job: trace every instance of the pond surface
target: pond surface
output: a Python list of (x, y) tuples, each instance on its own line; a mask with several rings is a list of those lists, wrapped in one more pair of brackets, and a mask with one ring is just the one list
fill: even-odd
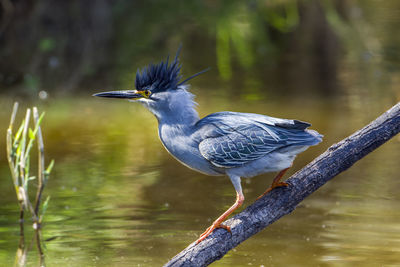
[[(46, 266), (160, 266), (197, 238), (211, 222), (233, 203), (236, 194), (228, 177), (209, 177), (195, 172), (181, 165), (166, 152), (158, 139), (156, 119), (141, 106), (123, 101), (82, 97), (78, 99), (50, 99), (46, 102), (36, 103), (46, 114), (43, 124), (47, 160), (54, 158), (56, 163), (45, 193), (51, 196), (43, 231), (43, 242)], [(393, 266), (400, 263), (400, 164), (400, 137), (397, 136), (328, 183), (301, 203), (296, 210), (231, 251), (212, 266), (356, 266)], [(230, 110), (261, 113), (278, 117), (302, 119), (313, 123), (313, 128), (325, 135), (324, 142), (299, 155), (287, 176), (304, 166), (331, 145), (368, 123), (396, 103), (388, 98), (371, 99), (363, 98), (360, 106), (353, 96), (329, 100), (296, 98), (291, 100), (285, 99), (240, 100), (207, 95), (198, 90), (193, 90), (198, 96), (200, 116), (220, 110)], [(15, 261), (19, 242), (18, 208), (5, 156), (4, 134), (13, 101), (2, 98), (0, 151), (3, 151), (0, 164), (0, 266), (12, 266)], [(275, 174), (270, 173), (243, 181), (246, 207), (267, 188)], [(38, 255), (34, 243), (27, 256), (27, 266), (38, 266)], [(28, 245), (32, 235), (32, 229), (26, 224), (26, 241)], [(19, 120), (25, 107), (33, 103), (22, 103)]]

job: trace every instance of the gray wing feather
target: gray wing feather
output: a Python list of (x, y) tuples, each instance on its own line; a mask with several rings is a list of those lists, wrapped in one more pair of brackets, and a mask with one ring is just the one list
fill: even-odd
[[(254, 114), (227, 112), (221, 112), (209, 115), (197, 123), (199, 127), (207, 125), (207, 133), (199, 144), (200, 153), (215, 166), (227, 168), (237, 167), (249, 162), (260, 158), (276, 150), (293, 145), (312, 145), (320, 142), (322, 136), (318, 134), (304, 129), (311, 124), (298, 121), (280, 119)], [(209, 124), (215, 126), (210, 129)]]

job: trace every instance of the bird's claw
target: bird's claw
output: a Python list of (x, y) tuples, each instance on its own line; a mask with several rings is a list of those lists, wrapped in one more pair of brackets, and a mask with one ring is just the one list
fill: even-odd
[(272, 184), (263, 194), (256, 198), (258, 199), (255, 200), (258, 200), (267, 194), (275, 188), (280, 187), (288, 187), (289, 185), (288, 183), (284, 182), (277, 182), (279, 183)]
[(272, 189), (276, 188), (277, 187), (287, 187), (290, 185), (286, 182), (280, 182), (278, 183), (274, 185), (273, 185)]
[(228, 226), (224, 224), (221, 224), (215, 225), (214, 224), (212, 225), (206, 229), (206, 231), (201, 234), (199, 238), (199, 239), (196, 240), (196, 244), (200, 243), (202, 241), (210, 235), (214, 230), (218, 228), (222, 228), (226, 230), (232, 235), (231, 228)]
[(219, 225), (215, 228), (222, 228), (226, 230), (232, 235), (231, 228), (229, 226), (222, 224)]

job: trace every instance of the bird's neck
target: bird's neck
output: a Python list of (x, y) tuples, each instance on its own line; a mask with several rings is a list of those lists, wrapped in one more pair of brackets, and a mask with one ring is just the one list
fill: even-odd
[(191, 127), (199, 120), (199, 116), (195, 108), (197, 104), (194, 100), (194, 95), (189, 92), (183, 89), (179, 96), (175, 96), (169, 100), (165, 105), (160, 108), (150, 110), (156, 117), (160, 125), (173, 125), (180, 128), (184, 128)]

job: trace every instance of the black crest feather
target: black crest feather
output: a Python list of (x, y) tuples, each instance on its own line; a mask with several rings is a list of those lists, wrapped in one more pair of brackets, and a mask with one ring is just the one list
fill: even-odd
[(175, 90), (181, 85), (185, 83), (189, 80), (207, 71), (208, 69), (204, 70), (193, 75), (181, 82), (179, 80), (183, 77), (180, 75), (181, 65), (178, 59), (181, 48), (179, 45), (174, 61), (169, 64), (169, 55), (166, 60), (161, 62), (157, 64), (151, 64), (148, 66), (143, 68), (141, 71), (138, 68), (136, 75), (135, 86), (137, 90), (150, 90), (154, 93), (169, 90)]

